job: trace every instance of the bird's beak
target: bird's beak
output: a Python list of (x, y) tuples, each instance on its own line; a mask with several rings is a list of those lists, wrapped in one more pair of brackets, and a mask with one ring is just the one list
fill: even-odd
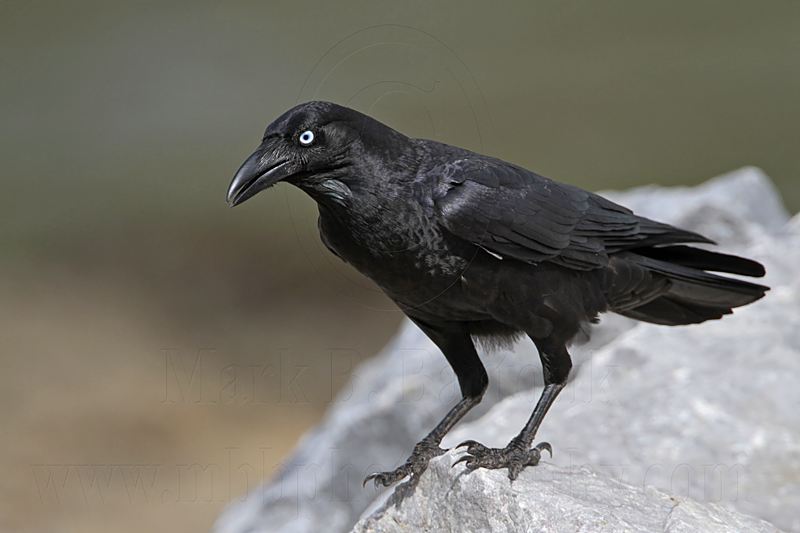
[(263, 190), (290, 176), (294, 169), (290, 159), (286, 157), (280, 158), (274, 155), (273, 151), (262, 145), (242, 164), (230, 184), (227, 193), (227, 203), (232, 207), (242, 203)]

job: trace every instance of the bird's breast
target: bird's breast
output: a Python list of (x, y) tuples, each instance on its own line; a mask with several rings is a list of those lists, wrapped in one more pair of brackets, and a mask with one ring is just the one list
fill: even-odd
[(387, 209), (382, 216), (372, 219), (345, 218), (320, 209), (319, 228), (322, 241), (332, 252), (370, 278), (390, 294), (408, 294), (435, 291), (459, 279), (459, 274), (468, 265), (468, 259), (453, 249), (440, 229), (423, 215), (411, 209), (398, 211)]

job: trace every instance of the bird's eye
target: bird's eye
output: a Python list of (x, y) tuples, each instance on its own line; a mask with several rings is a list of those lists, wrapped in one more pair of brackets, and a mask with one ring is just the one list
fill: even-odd
[(299, 139), (300, 144), (305, 145), (303, 146), (308, 146), (312, 144), (314, 140), (314, 133), (310, 130), (306, 130), (300, 134)]

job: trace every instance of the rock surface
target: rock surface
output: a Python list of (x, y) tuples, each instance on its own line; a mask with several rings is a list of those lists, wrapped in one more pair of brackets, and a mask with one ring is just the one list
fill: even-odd
[(444, 531), (485, 532), (562, 532), (635, 531), (651, 533), (705, 532), (777, 532), (775, 526), (715, 504), (702, 504), (690, 499), (672, 497), (654, 488), (636, 488), (595, 473), (586, 468), (564, 469), (543, 462), (511, 484), (504, 472), (479, 470), (467, 475), (462, 471), (454, 475), (450, 465), (459, 454), (452, 452), (434, 460), (410, 496), (405, 499), (393, 498), (380, 509), (357, 524), (353, 531), (361, 533), (438, 532)]
[[(684, 510), (706, 517), (710, 529), (722, 508), (700, 505), (686, 498), (721, 503), (766, 519), (786, 529), (800, 531), (800, 423), (800, 388), (795, 385), (800, 372), (800, 219), (790, 221), (770, 181), (757, 169), (747, 168), (692, 188), (661, 189), (650, 187), (606, 195), (647, 216), (699, 231), (722, 243), (727, 251), (741, 251), (768, 264), (767, 283), (775, 287), (765, 299), (720, 321), (680, 328), (664, 328), (606, 314), (587, 345), (573, 347), (574, 377), (546, 419), (539, 435), (555, 445), (554, 463), (567, 471), (545, 466), (551, 472), (572, 472), (577, 464), (586, 467), (569, 479), (616, 488), (619, 480), (631, 486), (627, 505), (650, 505), (654, 516), (660, 500), (642, 487), (653, 485), (679, 497)], [(376, 508), (382, 496), (359, 482), (370, 471), (390, 469), (404, 460), (413, 446), (458, 398), (456, 378), (434, 346), (412, 325), (407, 323), (383, 352), (357, 369), (350, 385), (341, 393), (323, 422), (305, 437), (276, 478), (229, 508), (215, 525), (218, 533), (269, 531), (348, 531), (367, 508)], [(524, 423), (540, 390), (541, 372), (533, 345), (523, 342), (513, 349), (482, 355), (490, 375), (490, 388), (480, 408), (444, 442), (448, 446), (470, 437), (494, 446), (503, 445)], [(434, 505), (424, 477), (415, 494), (403, 505)], [(535, 491), (531, 493), (518, 509), (536, 509)], [(501, 519), (503, 512), (487, 499), (482, 505)], [(447, 502), (437, 500), (437, 513), (446, 511)], [(563, 506), (559, 512), (566, 516), (578, 510)], [(389, 527), (373, 520), (370, 527)], [(610, 525), (601, 530), (627, 530)], [(586, 501), (580, 508), (592, 512)]]

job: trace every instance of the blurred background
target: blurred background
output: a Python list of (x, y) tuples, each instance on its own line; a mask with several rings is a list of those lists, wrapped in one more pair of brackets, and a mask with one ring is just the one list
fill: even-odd
[(800, 208), (800, 101), (800, 3), (678, 0), (670, 3), (536, 1), (517, 6), (477, 3), (179, 1), (175, 2), (26, 1), (0, 3), (0, 180), (0, 369), (0, 531), (195, 531), (208, 529), (220, 510), (270, 474), (343, 386), (353, 367), (383, 346), (403, 317), (372, 284), (325, 252), (317, 240), (315, 205), (297, 191), (282, 185), (235, 210), (227, 209), (223, 194), (236, 168), (257, 144), (267, 123), (302, 100), (327, 99), (362, 110), (410, 135), (432, 138), (498, 156), (552, 177), (595, 190), (648, 184), (687, 185), (744, 165), (759, 165), (775, 180), (792, 212)]

